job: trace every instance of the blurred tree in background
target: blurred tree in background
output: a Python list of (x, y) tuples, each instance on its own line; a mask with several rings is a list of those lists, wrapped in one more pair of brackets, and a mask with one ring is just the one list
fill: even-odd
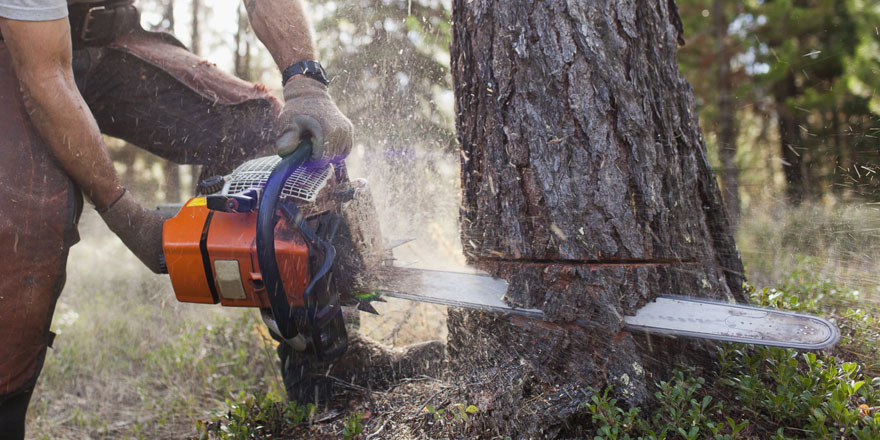
[(331, 94), (341, 109), (353, 122), (355, 129), (355, 147), (349, 165), (356, 175), (367, 177), (371, 183), (380, 215), (391, 212), (395, 215), (383, 215), (383, 228), (393, 234), (390, 238), (424, 238), (427, 230), (447, 230), (447, 234), (433, 233), (435, 240), (437, 235), (454, 236), (457, 230), (458, 192), (459, 181), (453, 122), (453, 103), (449, 70), (450, 6), (448, 1), (426, 0), (342, 0), (334, 2), (311, 4), (321, 60), (331, 77)]
[(751, 94), (743, 67), (733, 62), (734, 56), (743, 50), (743, 40), (729, 31), (731, 19), (742, 13), (741, 2), (718, 0), (680, 0), (679, 6), (688, 44), (679, 51), (679, 64), (683, 73), (701, 73), (687, 75), (695, 91), (703, 130), (720, 166), (718, 174), (725, 203), (733, 225), (737, 223), (741, 211), (739, 193), (740, 184), (739, 169), (736, 158), (739, 129), (739, 104)]
[[(768, 66), (766, 73), (755, 74), (755, 81), (774, 99), (780, 143), (780, 156), (785, 163), (783, 168), (788, 184), (786, 193), (790, 201), (797, 203), (806, 198), (816, 198), (828, 192), (846, 196), (855, 195), (875, 197), (871, 176), (866, 181), (860, 174), (875, 174), (870, 170), (877, 161), (877, 139), (873, 134), (880, 129), (880, 122), (869, 106), (875, 95), (875, 88), (855, 87), (857, 83), (875, 82), (878, 73), (877, 54), (870, 57), (861, 46), (879, 41), (874, 27), (880, 22), (876, 2), (833, 0), (812, 0), (808, 1), (769, 1), (748, 3), (743, 23), (750, 30), (749, 53), (754, 54), (756, 63)], [(851, 68), (858, 58), (864, 67), (860, 72)], [(863, 35), (867, 31), (874, 35)]]
[[(679, 0), (689, 44), (680, 51), (681, 69), (693, 85), (699, 98), (698, 107), (702, 123), (717, 162), (726, 198), (733, 195), (727, 191), (732, 172), (749, 175), (756, 158), (768, 158), (778, 166), (764, 164), (759, 175), (783, 175), (785, 197), (793, 204), (833, 196), (846, 200), (875, 200), (879, 198), (877, 174), (880, 126), (880, 45), (880, 7), (876, 2), (855, 0)], [(735, 154), (737, 167), (730, 167), (731, 148), (744, 147), (745, 141), (750, 142), (747, 153), (753, 157)], [(745, 140), (734, 133), (742, 130), (761, 133)], [(772, 178), (755, 187), (761, 190), (771, 186)], [(766, 129), (768, 124), (775, 126), (771, 135)]]
[(357, 135), (387, 150), (406, 150), (416, 143), (428, 142), (450, 152), (454, 142), (451, 115), (440, 110), (438, 101), (451, 87), (449, 73), (450, 16), (448, 7), (435, 0), (393, 1), (359, 0), (345, 0), (332, 3), (331, 7), (323, 10), (322, 18), (316, 23), (316, 33), (322, 61), (333, 74), (334, 98), (358, 129)]

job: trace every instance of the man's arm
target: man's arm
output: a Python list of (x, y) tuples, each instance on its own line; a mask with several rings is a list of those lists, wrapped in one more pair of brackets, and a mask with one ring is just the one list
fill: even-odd
[(122, 193), (122, 187), (105, 147), (98, 126), (75, 85), (71, 64), (72, 59), (70, 29), (67, 18), (51, 21), (20, 21), (0, 18), (0, 30), (13, 59), (15, 70), (23, 89), (26, 103), (31, 119), (61, 166), (82, 189), (97, 208), (104, 208), (113, 202)]
[[(339, 110), (330, 98), (325, 85), (319, 81), (300, 75), (294, 75), (284, 86), (285, 107), (278, 120), (283, 132), (275, 144), (280, 154), (288, 154), (297, 147), (301, 139), (311, 136), (314, 158), (330, 161), (339, 161), (345, 158), (350, 150), (352, 142), (352, 124)], [(294, 64), (302, 61), (315, 60), (316, 52), (311, 26), (300, 0), (244, 0), (251, 24), (257, 37), (264, 43), (281, 71)]]
[(314, 39), (311, 32), (312, 27), (300, 0), (243, 0), (248, 13), (251, 25), (256, 35), (269, 51), (279, 69), (283, 71), (287, 67), (297, 62), (307, 60), (315, 60), (316, 54)]
[(75, 85), (72, 68), (71, 36), (67, 18), (50, 21), (20, 21), (0, 18), (0, 31), (11, 54), (16, 73), (22, 86), (25, 103), (32, 121), (62, 168), (82, 189), (98, 210), (107, 225), (145, 265), (155, 272), (161, 272), (162, 234), (164, 219), (155, 212), (143, 209), (122, 186), (107, 152), (98, 125)]

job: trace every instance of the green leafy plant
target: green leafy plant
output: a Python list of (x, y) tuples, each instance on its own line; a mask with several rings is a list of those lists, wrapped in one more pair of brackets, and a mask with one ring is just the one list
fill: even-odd
[(781, 439), (793, 437), (875, 439), (880, 438), (880, 378), (876, 345), (878, 329), (876, 306), (862, 303), (859, 291), (833, 281), (815, 269), (816, 260), (802, 257), (797, 265), (784, 273), (776, 288), (757, 289), (746, 287), (753, 302), (760, 305), (823, 314), (837, 321), (843, 335), (841, 342), (833, 353), (802, 353), (797, 350), (728, 344), (719, 348), (716, 373), (704, 376), (697, 371), (686, 367), (678, 368), (670, 379), (656, 384), (655, 394), (657, 406), (648, 411), (643, 408), (627, 408), (616, 400), (612, 389), (594, 390), (590, 402), (583, 405), (592, 420), (595, 439), (705, 439), (768, 438)]
[(236, 401), (227, 398), (228, 411), (224, 414), (219, 414), (210, 422), (197, 422), (196, 427), (200, 439), (212, 438), (226, 440), (246, 439), (255, 437), (259, 438), (269, 435), (284, 435), (292, 428), (309, 421), (313, 418), (316, 412), (316, 406), (312, 404), (300, 404), (294, 401), (284, 404), (283, 399), (275, 393), (271, 392), (248, 396), (241, 394)]
[(359, 434), (363, 431), (363, 414), (359, 413), (353, 413), (346, 417), (345, 422), (343, 429), (343, 440), (351, 440), (356, 439)]
[(713, 396), (703, 392), (704, 379), (695, 375), (694, 370), (678, 369), (670, 381), (657, 383), (658, 391), (654, 394), (661, 406), (654, 413), (645, 417), (641, 408), (636, 407), (624, 409), (619, 406), (617, 399), (610, 397), (612, 390), (608, 387), (601, 393), (594, 389), (591, 401), (582, 405), (588, 410), (597, 429), (595, 438), (613, 440), (682, 438), (687, 440), (710, 438), (720, 440), (730, 440), (739, 438), (742, 431), (750, 424), (746, 421), (737, 421), (725, 414), (723, 404), (715, 401)]
[(478, 413), (479, 410), (476, 406), (463, 403), (459, 403), (453, 405), (447, 409), (441, 408), (436, 408), (430, 405), (425, 406), (425, 411), (433, 415), (434, 420), (437, 420), (443, 422), (462, 422), (467, 423), (470, 417)]

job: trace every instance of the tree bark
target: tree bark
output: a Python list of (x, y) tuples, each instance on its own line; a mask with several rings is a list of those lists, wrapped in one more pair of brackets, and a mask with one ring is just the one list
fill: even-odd
[[(490, 429), (522, 436), (574, 435), (591, 389), (613, 385), (618, 396), (635, 405), (648, 401), (651, 384), (688, 351), (667, 341), (641, 339), (621, 331), (623, 318), (662, 293), (746, 301), (742, 288), (743, 270), (696, 118), (692, 89), (677, 71), (676, 52), (681, 30), (675, 2), (646, 0), (579, 2), (567, 0), (454, 0), (452, 66), (462, 169), (462, 240), (469, 260), (493, 274), (509, 280), (508, 301), (519, 306), (540, 308), (561, 326), (530, 324), (518, 327), (508, 320), (472, 312), (450, 312), (448, 344), (454, 371), (466, 376), (473, 403), (480, 408)], [(564, 324), (580, 317), (597, 324), (593, 329), (573, 328)]]
[(723, 0), (715, 0), (713, 4), (713, 28), (717, 45), (716, 54), (716, 59), (718, 70), (717, 82), (718, 94), (718, 122), (717, 138), (722, 169), (721, 181), (724, 201), (731, 225), (735, 228), (739, 221), (740, 215), (739, 182), (738, 168), (735, 162), (737, 147), (737, 135), (736, 111), (733, 98), (733, 84), (730, 66), (731, 62), (731, 52), (728, 47), (728, 31), (729, 23), (725, 9)]

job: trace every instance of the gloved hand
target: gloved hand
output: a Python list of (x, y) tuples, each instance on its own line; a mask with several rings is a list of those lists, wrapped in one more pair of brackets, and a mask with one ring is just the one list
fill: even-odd
[(298, 74), (291, 78), (284, 87), (283, 92), (285, 103), (284, 108), (279, 118), (279, 123), (283, 130), (276, 142), (278, 154), (284, 156), (294, 151), (304, 137), (311, 136), (313, 148), (312, 157), (326, 162), (344, 159), (350, 151), (352, 142), (352, 124), (340, 111), (327, 93), (327, 87), (318, 81)]
[(139, 259), (151, 270), (155, 273), (165, 273), (164, 266), (160, 262), (160, 258), (163, 254), (163, 242), (162, 238), (163, 226), (166, 218), (157, 211), (148, 210), (139, 205), (130, 192), (125, 191), (120, 198), (103, 211), (99, 210), (100, 215), (108, 226)]

